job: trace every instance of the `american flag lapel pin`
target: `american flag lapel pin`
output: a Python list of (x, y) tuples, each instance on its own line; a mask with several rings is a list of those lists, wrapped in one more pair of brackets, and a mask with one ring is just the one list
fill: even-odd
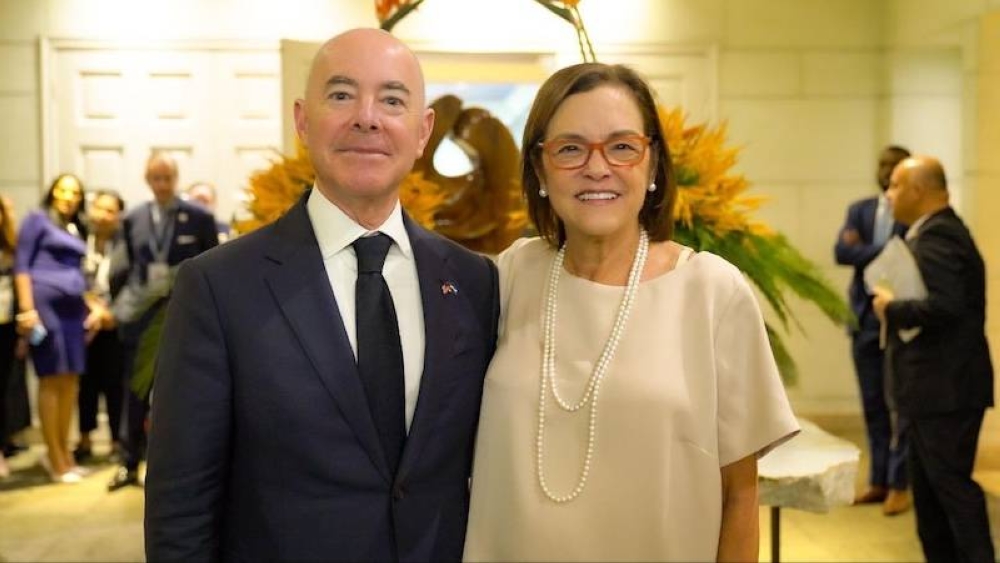
[(454, 283), (449, 281), (444, 281), (441, 286), (441, 290), (443, 295), (457, 294), (459, 290)]

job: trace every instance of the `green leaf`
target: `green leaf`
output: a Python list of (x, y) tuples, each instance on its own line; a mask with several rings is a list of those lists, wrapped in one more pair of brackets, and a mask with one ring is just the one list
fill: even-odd
[(676, 166), (675, 171), (677, 185), (682, 187), (685, 186), (692, 186), (697, 185), (700, 177), (697, 170), (681, 166)]
[[(840, 293), (824, 277), (818, 267), (806, 258), (781, 234), (763, 235), (740, 231), (718, 234), (696, 218), (692, 227), (676, 223), (674, 240), (700, 251), (709, 251), (722, 257), (738, 268), (758, 290), (786, 331), (791, 321), (799, 331), (805, 331), (787, 302), (786, 295), (790, 292), (815, 305), (828, 318), (838, 324), (851, 325), (856, 323), (852, 312)], [(784, 381), (789, 384), (796, 380), (797, 370), (793, 359), (786, 348), (779, 332), (768, 323), (767, 328), (772, 350)]]
[(148, 396), (152, 388), (159, 345), (167, 309), (165, 299), (157, 305), (159, 308), (143, 332), (138, 343), (133, 374), (130, 383), (131, 388), (139, 398), (144, 399)]

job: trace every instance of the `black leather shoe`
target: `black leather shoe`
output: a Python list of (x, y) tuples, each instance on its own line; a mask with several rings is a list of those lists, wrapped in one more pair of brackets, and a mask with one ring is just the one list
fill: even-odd
[(109, 492), (113, 492), (130, 485), (140, 486), (137, 470), (131, 468), (131, 470), (124, 466), (120, 466), (116, 470), (111, 480), (107, 486)]
[(93, 456), (92, 451), (89, 447), (78, 446), (78, 447), (74, 449), (72, 453), (75, 460), (78, 464), (85, 464), (91, 460)]
[(2, 452), (4, 456), (8, 458), (13, 457), (18, 454), (24, 451), (28, 450), (28, 446), (11, 442), (11, 443), (4, 444)]

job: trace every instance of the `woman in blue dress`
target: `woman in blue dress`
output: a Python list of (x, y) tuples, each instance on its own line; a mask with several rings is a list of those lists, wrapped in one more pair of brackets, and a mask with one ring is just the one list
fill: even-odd
[(82, 259), (86, 251), (82, 214), (84, 203), (84, 188), (78, 177), (65, 173), (54, 180), (42, 203), (42, 209), (29, 213), (23, 221), (19, 232), (15, 266), (15, 281), (18, 297), (18, 331), (29, 338), (32, 362), (39, 379), (38, 408), (43, 438), (48, 452), (41, 460), (55, 482), (78, 482), (82, 475), (70, 452), (68, 438), (73, 409), (77, 402), (79, 375), (85, 368), (85, 339), (84, 322), (87, 312), (84, 299), (85, 281), (81, 266)]

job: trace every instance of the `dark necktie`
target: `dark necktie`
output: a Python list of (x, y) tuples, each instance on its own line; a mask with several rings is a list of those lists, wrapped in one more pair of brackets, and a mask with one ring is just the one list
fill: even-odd
[(396, 314), (392, 298), (381, 270), (393, 240), (386, 235), (379, 233), (373, 236), (359, 238), (352, 244), (357, 255), (358, 273), (356, 284), (356, 325), (358, 370), (365, 390), (369, 407), (391, 472), (395, 473), (405, 440), (404, 403), (404, 366)]

